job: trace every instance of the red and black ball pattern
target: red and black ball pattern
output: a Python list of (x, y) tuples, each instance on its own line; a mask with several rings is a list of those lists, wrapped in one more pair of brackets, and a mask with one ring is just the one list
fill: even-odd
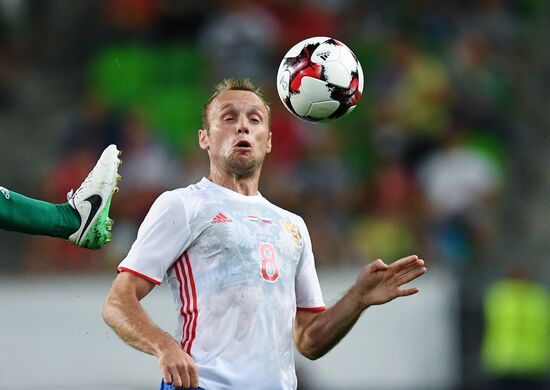
[(338, 101), (340, 104), (336, 111), (327, 117), (327, 119), (335, 119), (345, 114), (352, 107), (356, 106), (363, 95), (359, 87), (359, 75), (357, 71), (351, 71), (351, 81), (347, 87), (343, 87), (332, 84), (327, 78), (324, 64), (319, 64), (312, 61), (312, 55), (321, 43), (338, 46), (344, 45), (336, 39), (329, 39), (324, 42), (320, 42), (310, 43), (304, 46), (300, 53), (294, 57), (288, 57), (283, 60), (285, 68), (290, 72), (289, 83), (289, 94), (284, 100), (287, 107), (297, 116), (311, 122), (317, 122), (321, 120), (316, 118), (298, 115), (292, 106), (290, 96), (301, 93), (300, 89), (302, 85), (302, 81), (304, 77), (311, 77), (320, 80), (325, 81), (327, 88), (330, 92), (330, 98), (335, 101)]

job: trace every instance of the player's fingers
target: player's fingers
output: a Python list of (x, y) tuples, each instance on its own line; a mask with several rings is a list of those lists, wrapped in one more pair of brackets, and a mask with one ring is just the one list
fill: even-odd
[(423, 259), (416, 259), (415, 261), (408, 263), (401, 269), (397, 272), (396, 271), (396, 275), (399, 279), (400, 278), (414, 270), (420, 268), (420, 267), (424, 267), (425, 263)]
[(399, 279), (399, 285), (402, 285), (408, 283), (422, 275), (427, 272), (426, 268), (422, 266), (406, 274)]
[(170, 372), (166, 367), (162, 367), (161, 370), (162, 378), (163, 376), (164, 383), (168, 384), (172, 384), (172, 376)]
[(399, 272), (409, 265), (409, 264), (413, 263), (418, 260), (418, 256), (416, 255), (411, 255), (406, 257), (405, 257), (398, 260), (390, 264), (391, 268), (392, 268), (396, 271), (394, 272)]
[(196, 387), (190, 385), (189, 374), (187, 371), (187, 367), (183, 368), (185, 369), (180, 369), (179, 374), (181, 382), (181, 384), (180, 386), (185, 388), (190, 387)]
[(412, 295), (418, 293), (420, 290), (418, 288), (414, 287), (414, 288), (405, 289), (401, 290), (399, 290), (399, 296), (403, 297), (406, 296)]
[(188, 377), (186, 378), (183, 374), (182, 376), (180, 371), (176, 369), (174, 369), (172, 375), (173, 380), (172, 383), (175, 388), (182, 387), (189, 387), (189, 382)]
[(199, 381), (198, 372), (197, 368), (195, 364), (191, 364), (189, 368), (190, 387), (192, 388), (196, 388), (199, 387)]
[(381, 259), (377, 259), (371, 263), (371, 269), (373, 272), (382, 271), (386, 270), (388, 267), (388, 265), (384, 263)]

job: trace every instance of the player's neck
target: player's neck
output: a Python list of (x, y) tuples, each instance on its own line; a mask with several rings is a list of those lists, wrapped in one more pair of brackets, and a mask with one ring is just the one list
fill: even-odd
[(259, 171), (255, 174), (250, 177), (244, 178), (233, 175), (227, 174), (222, 174), (217, 171), (211, 171), (208, 179), (214, 183), (229, 189), (243, 195), (249, 196), (253, 196), (258, 195)]

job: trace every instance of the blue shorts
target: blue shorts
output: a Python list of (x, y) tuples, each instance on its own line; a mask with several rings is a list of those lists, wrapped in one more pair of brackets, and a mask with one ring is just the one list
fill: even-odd
[(187, 388), (179, 387), (177, 388), (172, 385), (173, 384), (165, 384), (163, 379), (161, 382), (160, 390), (205, 390), (199, 387), (195, 388)]

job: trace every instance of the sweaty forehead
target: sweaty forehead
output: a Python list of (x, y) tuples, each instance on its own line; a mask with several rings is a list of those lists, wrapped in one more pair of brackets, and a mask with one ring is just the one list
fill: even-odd
[(230, 107), (237, 109), (251, 109), (256, 108), (260, 110), (265, 114), (267, 114), (267, 109), (263, 101), (253, 92), (237, 90), (222, 91), (212, 102), (210, 109), (211, 113), (215, 113), (225, 108)]

